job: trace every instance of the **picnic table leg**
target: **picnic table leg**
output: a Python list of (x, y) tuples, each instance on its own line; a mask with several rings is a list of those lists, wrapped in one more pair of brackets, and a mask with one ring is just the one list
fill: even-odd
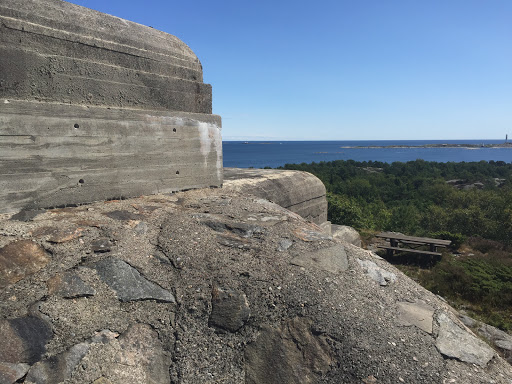
[[(390, 239), (390, 246), (392, 247), (396, 247), (398, 246), (398, 242), (394, 239)], [(388, 249), (387, 252), (387, 256), (393, 256), (394, 252), (394, 250), (392, 249)]]
[(437, 252), (437, 248), (435, 244), (430, 244), (430, 251), (433, 252)]

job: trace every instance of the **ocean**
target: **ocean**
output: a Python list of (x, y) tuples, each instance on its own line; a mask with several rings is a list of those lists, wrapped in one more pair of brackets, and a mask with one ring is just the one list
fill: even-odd
[[(223, 141), (223, 151), (224, 167), (261, 168), (268, 166), (273, 168), (293, 163), (307, 163), (338, 160), (377, 161), (391, 163), (397, 161), (404, 162), (422, 159), (427, 161), (448, 162), (471, 162), (485, 160), (503, 161), (508, 163), (512, 162), (512, 148), (484, 148), (479, 145), (492, 144), (502, 144), (504, 140), (410, 140), (408, 141), (248, 141)], [(429, 144), (468, 144), (478, 146), (473, 148), (427, 148), (357, 148), (357, 147), (380, 146), (419, 146)]]

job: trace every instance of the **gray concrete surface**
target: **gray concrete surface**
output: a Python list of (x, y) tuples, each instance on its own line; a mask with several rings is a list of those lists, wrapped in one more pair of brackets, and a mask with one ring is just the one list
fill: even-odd
[(187, 189), (222, 185), (222, 146), (220, 117), (212, 114), (211, 86), (202, 82), (202, 66), (193, 51), (176, 37), (155, 29), (58, 0), (3, 0), (0, 4), (0, 213), (77, 204)]
[(223, 187), (229, 190), (234, 190), (260, 197), (275, 203), (319, 225), (327, 221), (327, 210), (326, 189), (320, 179), (310, 173), (299, 171), (263, 169), (224, 168), (224, 183)]
[(145, 26), (59, 0), (3, 0), (0, 6), (0, 99), (29, 99), (78, 104), (170, 110), (211, 114), (211, 86), (202, 83), (202, 66), (193, 51), (176, 37)]

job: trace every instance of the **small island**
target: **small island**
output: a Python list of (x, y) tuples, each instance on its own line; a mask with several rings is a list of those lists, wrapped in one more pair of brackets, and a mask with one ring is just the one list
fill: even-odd
[(505, 143), (493, 144), (485, 144), (453, 143), (437, 143), (433, 144), (413, 145), (380, 145), (358, 146), (343, 146), (339, 148), (349, 149), (360, 148), (366, 149), (383, 148), (464, 148), (468, 149), (489, 148), (512, 148), (512, 142), (503, 142)]

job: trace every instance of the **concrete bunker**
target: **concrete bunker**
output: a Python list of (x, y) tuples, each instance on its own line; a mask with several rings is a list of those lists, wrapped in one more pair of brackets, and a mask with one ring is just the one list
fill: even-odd
[(222, 158), (221, 117), (212, 114), (212, 93), (210, 84), (204, 84), (201, 63), (189, 47), (176, 37), (155, 29), (58, 0), (3, 0), (0, 6), (0, 213), (77, 204), (147, 194), (171, 192), (186, 189), (222, 185)]

